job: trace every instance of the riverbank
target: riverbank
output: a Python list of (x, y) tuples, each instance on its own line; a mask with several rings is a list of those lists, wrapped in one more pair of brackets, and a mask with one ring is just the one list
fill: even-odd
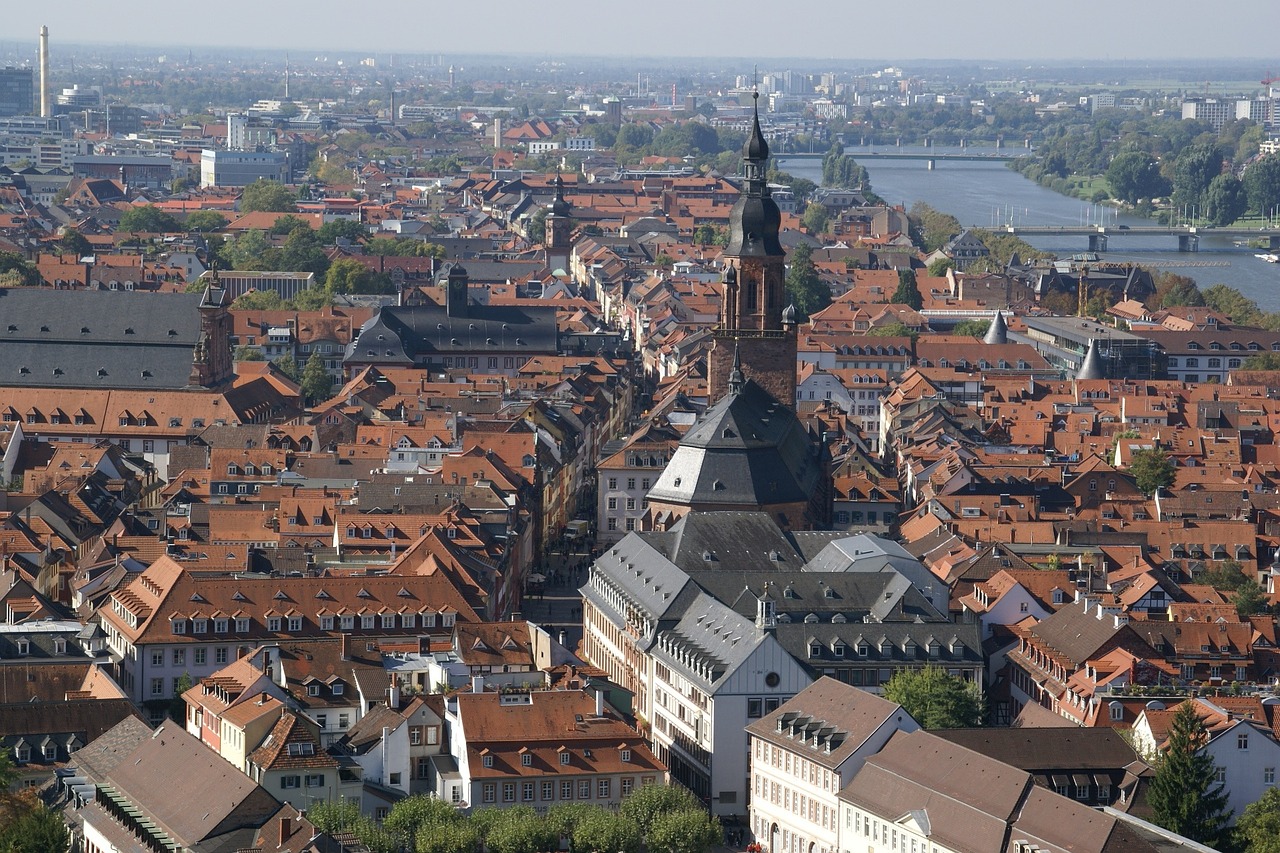
[[(865, 164), (873, 189), (888, 202), (910, 208), (917, 200), (956, 217), (964, 226), (998, 230), (1009, 225), (1032, 225), (1079, 227), (1099, 222), (1104, 214), (1110, 226), (1106, 260), (1154, 269), (1165, 269), (1194, 277), (1202, 290), (1220, 282), (1236, 288), (1266, 311), (1280, 311), (1280, 265), (1267, 263), (1254, 257), (1258, 249), (1234, 245), (1232, 240), (1207, 233), (1200, 239), (1198, 253), (1180, 252), (1173, 238), (1129, 233), (1119, 227), (1151, 225), (1151, 221), (1110, 205), (1097, 205), (1055, 192), (996, 161), (938, 161), (931, 171), (923, 160), (867, 160)], [(1038, 249), (1065, 257), (1089, 251), (1086, 236), (1030, 236), (1026, 241)], [(779, 169), (820, 183), (821, 163), (817, 160), (779, 158)], [(913, 153), (956, 151), (944, 148), (903, 148)], [(858, 146), (847, 146), (846, 153), (858, 160)], [(968, 153), (991, 150), (970, 148)]]

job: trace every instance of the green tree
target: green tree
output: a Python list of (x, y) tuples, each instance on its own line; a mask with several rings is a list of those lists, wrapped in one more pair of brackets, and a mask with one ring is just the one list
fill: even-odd
[(296, 212), (297, 195), (286, 186), (276, 181), (260, 179), (244, 188), (240, 202), (240, 212), (272, 212), (287, 213)]
[(348, 799), (343, 799), (337, 802), (320, 801), (308, 808), (307, 817), (321, 832), (332, 833), (350, 829), (360, 819), (360, 809), (358, 800)]
[(527, 237), (531, 243), (542, 244), (545, 239), (545, 224), (548, 213), (547, 207), (540, 207), (528, 218), (525, 229)]
[(884, 688), (884, 698), (900, 705), (926, 729), (953, 728), (979, 726), (983, 724), (984, 712), (981, 697), (975, 685), (957, 676), (952, 676), (940, 667), (927, 666), (919, 669), (898, 669)]
[(240, 345), (235, 350), (233, 355), (234, 361), (266, 361), (265, 357), (261, 350), (255, 347), (251, 347), (246, 345)]
[(34, 266), (23, 259), (20, 254), (8, 252), (0, 252), (0, 287), (38, 286), (41, 280), (38, 272)]
[(1202, 198), (1203, 216), (1213, 226), (1222, 227), (1230, 224), (1245, 214), (1248, 205), (1244, 187), (1240, 180), (1230, 174), (1221, 174), (1211, 180)]
[(446, 823), (430, 823), (422, 825), (417, 832), (413, 849), (417, 853), (470, 853), (480, 847), (480, 834), (473, 821), (459, 820)]
[(251, 229), (242, 233), (233, 240), (223, 244), (221, 251), (223, 258), (233, 269), (242, 270), (260, 268), (263, 259), (271, 248), (265, 232), (258, 229)]
[(937, 210), (922, 202), (918, 202), (911, 207), (908, 215), (913, 241), (928, 253), (938, 250), (952, 238), (960, 233), (962, 229), (959, 222), (955, 217)]
[(485, 839), (485, 849), (491, 853), (541, 853), (557, 848), (560, 839), (554, 828), (531, 808), (523, 806), (501, 809), (501, 815), (492, 825)]
[(193, 686), (194, 682), (189, 672), (185, 672), (175, 680), (173, 696), (169, 704), (168, 713), (171, 719), (184, 725), (186, 721), (186, 703), (182, 695)]
[(334, 261), (326, 274), (325, 287), (331, 294), (376, 294), (390, 292), (392, 285), (390, 279), (386, 276), (378, 273), (359, 261), (347, 258)]
[(1248, 357), (1243, 361), (1241, 369), (1260, 371), (1280, 370), (1280, 353), (1270, 352), (1264, 352)]
[(220, 231), (230, 222), (223, 214), (214, 210), (197, 210), (187, 215), (185, 225), (188, 231), (206, 233)]
[(1153, 282), (1156, 288), (1154, 296), (1148, 305), (1154, 310), (1183, 306), (1204, 306), (1205, 300), (1194, 279), (1165, 271), (1159, 271), (1153, 274)]
[(654, 257), (654, 264), (658, 269), (669, 270), (674, 266), (675, 261), (673, 257), (665, 252), (662, 252)]
[(1229, 816), (1226, 810), (1227, 796), (1222, 785), (1215, 783), (1217, 771), (1212, 756), (1202, 751), (1209, 737), (1203, 722), (1196, 713), (1194, 702), (1189, 700), (1178, 706), (1171, 722), (1168, 740), (1148, 791), (1148, 802), (1153, 811), (1152, 821), (1171, 831), (1210, 846), (1216, 846), (1224, 839)]
[(1226, 560), (1217, 563), (1214, 568), (1205, 570), (1197, 576), (1197, 582), (1211, 586), (1216, 590), (1232, 592), (1241, 589), (1248, 579), (1244, 573), (1243, 566), (1236, 560)]
[(306, 229), (310, 229), (310, 224), (305, 220), (294, 214), (285, 214), (276, 218), (269, 230), (270, 234), (278, 236), (288, 235), (293, 231), (300, 228)]
[(600, 808), (595, 808), (584, 814), (577, 820), (571, 835), (571, 853), (639, 853), (641, 837), (639, 828), (634, 821), (621, 814)]
[(1216, 144), (1204, 143), (1190, 146), (1179, 153), (1174, 166), (1173, 191), (1173, 200), (1175, 207), (1201, 204), (1203, 196), (1211, 181), (1222, 173), (1223, 156)]
[(1129, 472), (1135, 479), (1138, 489), (1149, 498), (1159, 489), (1167, 489), (1175, 481), (1175, 462), (1167, 456), (1163, 449), (1157, 447), (1138, 450), (1133, 453), (1130, 461)]
[(919, 292), (914, 270), (908, 269), (898, 270), (898, 285), (891, 299), (891, 303), (906, 305), (918, 311), (923, 308), (923, 300)]
[(952, 332), (957, 335), (965, 335), (978, 338), (983, 338), (986, 334), (992, 321), (980, 320), (966, 320), (956, 324)]
[(1270, 154), (1249, 165), (1244, 173), (1243, 181), (1250, 209), (1265, 216), (1280, 207), (1280, 154)]
[(29, 807), (14, 819), (0, 826), (0, 851), (7, 853), (65, 853), (70, 847), (70, 835), (60, 813), (51, 810), (31, 796)]
[(1149, 153), (1142, 151), (1129, 151), (1117, 155), (1112, 161), (1106, 172), (1106, 179), (1115, 197), (1132, 204), (1136, 203), (1140, 198), (1150, 198), (1162, 195), (1166, 186), (1165, 182), (1160, 173), (1157, 161)]
[(301, 311), (310, 311), (319, 310), (333, 304), (332, 294), (324, 287), (314, 286), (301, 291), (291, 300), (286, 303), (295, 309)]
[(874, 327), (867, 331), (867, 336), (880, 337), (908, 337), (915, 340), (920, 334), (899, 321), (896, 321), (882, 326)]
[(941, 277), (945, 276), (947, 271), (954, 268), (954, 263), (952, 259), (947, 257), (939, 257), (928, 264), (926, 271), (929, 276), (934, 277)]
[(301, 393), (306, 399), (317, 400), (327, 399), (332, 386), (332, 379), (326, 371), (323, 359), (318, 351), (312, 353), (304, 368), (300, 379)]
[(1263, 315), (1256, 302), (1243, 295), (1239, 290), (1224, 284), (1215, 284), (1202, 292), (1205, 305), (1226, 316), (1236, 325), (1255, 325), (1262, 321)]
[(828, 213), (825, 206), (816, 202), (810, 202), (805, 209), (801, 221), (802, 226), (811, 234), (820, 234), (825, 232), (828, 222)]
[(1267, 606), (1267, 595), (1257, 581), (1247, 577), (1230, 600), (1242, 618), (1263, 613)]
[(657, 818), (663, 815), (679, 811), (702, 807), (688, 790), (677, 786), (654, 785), (650, 784), (635, 789), (621, 804), (620, 813), (635, 823), (646, 838)]
[(276, 268), (280, 270), (315, 273), (318, 278), (322, 278), (329, 267), (329, 260), (320, 245), (313, 231), (309, 228), (291, 230), (279, 252)]
[(132, 206), (121, 215), (117, 230), (121, 232), (134, 233), (163, 233), (179, 231), (181, 228), (173, 216), (162, 211), (154, 205)]
[(407, 844), (416, 839), (419, 834), (419, 829), (425, 825), (439, 826), (459, 821), (463, 819), (455, 807), (438, 798), (419, 794), (397, 801), (383, 822), (383, 827)]
[(93, 248), (90, 242), (77, 229), (67, 226), (58, 242), (58, 248), (61, 253), (80, 257), (84, 257), (93, 254)]
[(715, 227), (709, 224), (702, 224), (694, 228), (692, 235), (692, 240), (695, 245), (706, 246), (715, 245), (716, 231)]
[(831, 290), (820, 278), (812, 258), (812, 249), (808, 244), (801, 242), (792, 251), (786, 278), (786, 291), (799, 312), (808, 317), (831, 304)]
[(646, 849), (652, 853), (705, 853), (714, 845), (720, 844), (723, 839), (723, 833), (719, 820), (701, 808), (688, 808), (663, 814), (655, 818), (645, 836)]
[(1236, 829), (1239, 841), (1247, 844), (1246, 853), (1280, 853), (1280, 789), (1270, 786), (1260, 799), (1248, 805), (1238, 821)]
[(282, 373), (293, 381), (298, 381), (299, 377), (298, 369), (296, 361), (292, 355), (287, 353), (272, 361), (273, 365)]
[(317, 231), (317, 238), (324, 245), (332, 245), (340, 238), (354, 242), (368, 237), (368, 227), (362, 223), (347, 219), (335, 219), (322, 225)]

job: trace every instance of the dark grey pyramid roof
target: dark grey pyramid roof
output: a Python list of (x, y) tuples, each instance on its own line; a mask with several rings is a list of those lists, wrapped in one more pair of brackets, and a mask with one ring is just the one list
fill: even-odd
[(736, 393), (729, 393), (708, 410), (701, 421), (687, 434), (647, 497), (676, 504), (754, 507), (771, 504), (808, 501), (822, 476), (815, 445), (791, 408), (779, 402), (752, 380), (746, 380)]

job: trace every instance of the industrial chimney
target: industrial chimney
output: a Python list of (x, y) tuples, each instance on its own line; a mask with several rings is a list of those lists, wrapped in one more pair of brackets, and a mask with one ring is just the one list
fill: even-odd
[(42, 25), (39, 32), (40, 115), (43, 118), (48, 118), (50, 114), (49, 89), (48, 90), (49, 80), (48, 27)]

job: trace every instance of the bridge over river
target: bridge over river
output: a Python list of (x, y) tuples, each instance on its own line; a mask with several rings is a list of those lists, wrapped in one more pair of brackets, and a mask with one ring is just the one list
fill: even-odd
[(1167, 236), (1176, 238), (1179, 251), (1188, 252), (1198, 252), (1201, 237), (1213, 236), (1236, 240), (1254, 242), (1271, 250), (1280, 248), (1280, 228), (1222, 228), (1198, 226), (1138, 225), (1087, 225), (1083, 226), (1023, 225), (1005, 225), (994, 230), (1025, 237), (1084, 236), (1088, 237), (1088, 250), (1095, 252), (1106, 252), (1109, 238), (1128, 236)]

